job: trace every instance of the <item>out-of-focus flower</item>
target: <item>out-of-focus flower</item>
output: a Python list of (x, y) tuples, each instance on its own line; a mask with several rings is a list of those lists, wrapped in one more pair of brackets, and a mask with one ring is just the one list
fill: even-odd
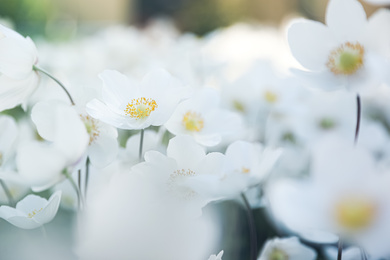
[(10, 159), (13, 159), (16, 148), (19, 131), (18, 127), (15, 121), (12, 117), (3, 115), (0, 118), (0, 171), (4, 170), (9, 168), (8, 164), (10, 164)]
[(149, 73), (139, 82), (132, 78), (128, 78), (122, 74), (116, 71), (105, 70), (100, 76), (103, 81), (103, 87), (102, 92), (103, 102), (99, 100), (95, 99), (91, 101), (87, 104), (87, 111), (92, 117), (122, 129), (145, 129), (151, 125), (158, 126), (163, 125), (169, 118), (180, 101), (188, 95), (189, 89), (182, 86), (179, 81), (164, 70), (154, 70)]
[(61, 198), (61, 191), (57, 191), (51, 196), (49, 200), (43, 198), (35, 195), (29, 195), (17, 203), (16, 208), (12, 208), (8, 206), (0, 206), (0, 217), (7, 221), (13, 225), (25, 229), (33, 229), (41, 226), (51, 221), (55, 216), (57, 212), (60, 202)]
[(208, 260), (222, 260), (222, 258), (224, 251), (222, 250), (217, 254), (219, 255), (211, 255)]
[[(115, 259), (156, 259), (167, 260), (178, 259), (199, 260), (211, 251), (217, 240), (215, 223), (204, 216), (200, 218), (189, 217), (183, 210), (182, 204), (178, 205), (163, 194), (157, 185), (144, 176), (133, 172), (127, 172), (123, 174), (115, 174), (108, 183), (98, 192), (89, 196), (88, 205), (79, 219), (78, 228), (78, 238), (76, 246), (76, 253), (80, 259), (85, 260), (114, 258)], [(155, 172), (156, 179), (162, 173), (160, 165), (160, 171)]]
[(311, 181), (280, 181), (271, 185), (269, 192), (270, 203), (274, 216), (291, 230), (304, 235), (306, 239), (311, 239), (305, 235), (309, 232), (315, 234), (315, 230), (329, 232), (340, 235), (341, 238), (362, 247), (373, 256), (383, 256), (389, 253), (388, 235), (390, 230), (390, 226), (387, 220), (390, 216), (390, 205), (388, 188), (389, 182), (389, 176), (378, 171), (371, 155), (366, 150), (359, 148), (353, 148), (351, 144), (347, 144), (338, 138), (328, 137), (314, 150), (312, 165), (312, 173), (313, 177)]
[(2, 87), (0, 91), (0, 111), (14, 107), (25, 102), (28, 97), (32, 94), (38, 85), (38, 75), (33, 71), (33, 67), (37, 62), (37, 51), (35, 45), (29, 37), (26, 38), (14, 31), (0, 24), (0, 84)]
[(43, 142), (35, 141), (27, 142), (20, 146), (16, 159), (18, 170), (22, 178), (31, 185), (33, 190), (40, 191), (48, 188), (62, 180), (65, 176), (61, 173), (68, 168), (72, 168), (81, 158), (85, 152), (89, 142), (90, 138), (82, 121), (74, 108), (59, 102), (40, 102), (33, 107), (32, 114), (32, 119), (35, 123), (40, 136), (50, 142)]
[(165, 125), (168, 131), (176, 135), (191, 135), (200, 144), (206, 146), (214, 146), (220, 143), (223, 136), (234, 133), (242, 128), (242, 122), (240, 116), (236, 114), (219, 108), (220, 99), (218, 93), (212, 89), (202, 89), (191, 98), (179, 104), (177, 108)]
[(312, 249), (300, 243), (299, 239), (296, 237), (292, 237), (288, 238), (281, 239), (279, 238), (275, 238), (266, 242), (258, 259), (259, 260), (279, 259), (282, 260), (313, 260), (317, 258), (317, 253)]
[(318, 86), (326, 90), (345, 88), (354, 92), (363, 90), (386, 81), (389, 65), (386, 59), (390, 52), (390, 37), (384, 36), (390, 29), (387, 22), (390, 18), (390, 11), (380, 11), (376, 13), (367, 21), (365, 12), (361, 4), (355, 0), (330, 0), (326, 15), (326, 26), (318, 22), (304, 20), (295, 22), (288, 28), (288, 41), (293, 55), (308, 71), (295, 71), (314, 86)]

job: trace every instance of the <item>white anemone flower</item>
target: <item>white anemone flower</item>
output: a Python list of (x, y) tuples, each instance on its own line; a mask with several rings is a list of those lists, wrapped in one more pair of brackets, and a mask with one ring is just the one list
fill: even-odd
[[(132, 170), (150, 178), (151, 181), (160, 183), (160, 187), (164, 190), (168, 196), (184, 202), (190, 213), (199, 214), (199, 210), (208, 203), (213, 200), (219, 199), (218, 194), (215, 196), (210, 196), (210, 193), (205, 193), (200, 188), (196, 190), (192, 187), (192, 182), (196, 176), (213, 175), (222, 176), (226, 162), (225, 155), (216, 152), (210, 153), (206, 155), (204, 148), (195, 142), (192, 137), (183, 135), (172, 138), (169, 142), (167, 149), (167, 156), (155, 151), (150, 151), (145, 153), (145, 162), (133, 166)], [(206, 190), (212, 189), (211, 187), (207, 187)], [(213, 185), (213, 183), (208, 184)]]
[(172, 76), (165, 70), (154, 70), (144, 76), (141, 82), (126, 76), (116, 71), (107, 70), (98, 76), (103, 80), (102, 96), (103, 102), (99, 100), (95, 99), (91, 101), (87, 104), (87, 110), (88, 114), (97, 119), (121, 129), (145, 129), (151, 125), (156, 126), (163, 125), (169, 118), (180, 101), (188, 95), (189, 88), (183, 87), (177, 79)]
[(211, 255), (208, 260), (222, 260), (222, 258), (224, 251), (222, 250), (217, 254), (219, 255)]
[(33, 107), (32, 114), (32, 119), (36, 125), (39, 135), (49, 142), (30, 141), (22, 144), (18, 150), (16, 161), (19, 173), (32, 187), (33, 191), (41, 191), (50, 187), (59, 182), (64, 178), (63, 171), (68, 169), (71, 170), (81, 158), (86, 151), (90, 138), (82, 121), (74, 108), (60, 102), (40, 102)]
[(165, 125), (168, 131), (176, 135), (191, 135), (200, 144), (206, 146), (214, 146), (220, 143), (222, 139), (222, 137), (239, 131), (242, 126), (242, 122), (241, 118), (238, 114), (225, 110), (219, 108), (220, 97), (215, 90), (205, 88), (196, 93), (194, 96), (178, 105), (174, 113)]
[(61, 199), (61, 191), (57, 191), (47, 200), (41, 197), (31, 194), (27, 196), (16, 204), (16, 209), (8, 206), (0, 206), (0, 217), (17, 227), (24, 229), (33, 229), (41, 226), (51, 221), (55, 216), (58, 210)]
[(313, 260), (317, 258), (317, 253), (312, 249), (302, 244), (297, 237), (291, 237), (289, 238), (285, 238), (281, 239), (279, 238), (275, 238), (266, 242), (260, 255), (258, 260), (267, 260), (271, 259), (286, 260)]
[(362, 247), (373, 257), (385, 256), (389, 254), (389, 242), (390, 225), (388, 221), (390, 214), (390, 200), (388, 186), (390, 182), (388, 174), (381, 174), (375, 166), (375, 162), (371, 154), (361, 148), (352, 147), (352, 144), (347, 144), (339, 138), (327, 137), (314, 151), (312, 166), (312, 180), (300, 181), (279, 181), (270, 186), (268, 193), (270, 200), (270, 206), (276, 219), (292, 231), (304, 235), (305, 239), (313, 240), (307, 234), (311, 233), (317, 238), (316, 231), (326, 234), (336, 234), (349, 243)]
[(0, 111), (14, 107), (20, 104), (25, 103), (27, 98), (34, 92), (38, 85), (38, 77), (37, 73), (33, 71), (33, 67), (37, 62), (37, 50), (32, 40), (28, 37), (26, 38), (14, 31), (0, 24), (0, 84), (2, 87), (0, 91)]
[(357, 92), (381, 83), (387, 80), (389, 64), (386, 60), (390, 52), (390, 37), (388, 37), (390, 12), (385, 10), (378, 11), (367, 20), (365, 11), (360, 3), (356, 0), (330, 0), (326, 14), (326, 25), (315, 21), (303, 20), (294, 22), (288, 29), (288, 42), (293, 55), (308, 71), (295, 71), (310, 83), (326, 90), (345, 88), (353, 92)]

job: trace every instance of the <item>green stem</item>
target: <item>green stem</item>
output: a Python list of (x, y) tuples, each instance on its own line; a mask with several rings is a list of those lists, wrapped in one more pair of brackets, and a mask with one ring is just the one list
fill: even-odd
[(139, 162), (143, 161), (142, 160), (143, 145), (144, 133), (144, 129), (141, 129), (140, 135), (140, 139), (139, 152)]
[(250, 259), (252, 260), (256, 260), (257, 258), (257, 240), (256, 227), (252, 210), (248, 201), (244, 193), (241, 193), (241, 196), (243, 200), (244, 204), (246, 208), (248, 221), (249, 227), (250, 237), (251, 251), (251, 255)]
[(64, 85), (58, 79), (53, 76), (48, 72), (43, 69), (38, 67), (34, 65), (33, 66), (33, 70), (38, 71), (44, 74), (53, 80), (64, 90), (68, 97), (72, 105), (76, 105), (75, 104), (70, 94)]
[(85, 173), (85, 177), (84, 192), (84, 199), (86, 200), (87, 195), (87, 191), (89, 179), (89, 169), (90, 161), (88, 156), (86, 162), (85, 168), (86, 167)]
[(15, 202), (11, 193), (8, 187), (3, 180), (0, 179), (0, 184), (2, 187), (8, 199), (9, 203), (9, 204), (11, 207), (15, 206)]

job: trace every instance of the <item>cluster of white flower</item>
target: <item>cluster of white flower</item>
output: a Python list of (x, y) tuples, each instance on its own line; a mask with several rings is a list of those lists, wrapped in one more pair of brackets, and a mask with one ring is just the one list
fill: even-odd
[[(278, 30), (241, 24), (215, 32), (204, 38), (178, 33), (170, 24), (159, 22), (143, 29), (128, 27), (111, 27), (98, 34), (58, 45), (41, 42), (38, 51), (31, 39), (0, 25), (0, 217), (20, 229), (42, 228), (55, 218), (60, 207), (74, 212), (78, 219), (69, 227), (74, 233), (74, 252), (79, 259), (161, 259), (214, 260), (229, 259), (230, 247), (211, 257), (221, 245), (220, 215), (201, 214), (206, 205), (216, 201), (241, 199), (249, 218), (241, 220), (249, 223), (250, 250), (247, 254), (251, 260), (315, 260), (318, 254), (328, 259), (390, 259), (390, 62), (390, 11), (382, 8), (368, 19), (362, 5), (356, 0), (330, 0), (326, 14), (326, 24), (301, 19), (292, 21), (287, 30), (287, 46)], [(256, 220), (252, 211), (259, 207), (263, 208), (280, 236), (264, 243), (262, 251), (256, 237)], [(29, 253), (29, 259), (47, 259), (33, 255)], [(289, 59), (290, 53), (296, 60)]]

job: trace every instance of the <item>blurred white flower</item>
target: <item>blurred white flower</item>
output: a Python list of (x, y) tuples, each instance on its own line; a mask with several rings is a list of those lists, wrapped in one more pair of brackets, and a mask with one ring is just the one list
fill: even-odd
[(317, 253), (311, 248), (300, 243), (299, 239), (296, 237), (291, 237), (289, 238), (275, 238), (266, 242), (258, 259), (259, 260), (268, 260), (272, 259), (285, 260), (313, 260), (317, 258)]
[(308, 71), (295, 71), (301, 76), (315, 86), (328, 90), (344, 88), (354, 92), (363, 90), (379, 84), (386, 80), (389, 68), (389, 64), (386, 60), (390, 52), (390, 37), (385, 36), (390, 29), (388, 21), (390, 17), (390, 12), (383, 10), (372, 15), (368, 21), (362, 5), (356, 0), (330, 0), (326, 14), (326, 26), (318, 22), (305, 20), (295, 22), (288, 28), (288, 41), (293, 55)]
[(219, 255), (211, 255), (208, 260), (222, 260), (222, 258), (224, 251), (222, 250), (217, 254)]
[(33, 107), (32, 114), (32, 119), (36, 125), (39, 135), (49, 142), (30, 141), (22, 144), (18, 150), (17, 159), (16, 159), (18, 170), (22, 178), (31, 185), (34, 191), (40, 191), (48, 188), (60, 181), (64, 178), (63, 171), (68, 167), (72, 168), (81, 158), (87, 148), (90, 138), (83, 123), (74, 108), (60, 102), (40, 102)]
[(33, 229), (41, 226), (51, 221), (55, 216), (57, 212), (60, 202), (61, 198), (61, 191), (57, 191), (51, 196), (49, 200), (43, 198), (35, 195), (29, 195), (27, 196), (16, 204), (16, 208), (12, 208), (7, 206), (0, 206), (0, 217), (17, 227), (25, 229)]
[(0, 24), (0, 85), (2, 85), (0, 92), (0, 111), (14, 107), (20, 104), (25, 103), (27, 98), (32, 94), (38, 85), (38, 77), (37, 73), (33, 71), (33, 67), (37, 62), (37, 51), (35, 45), (29, 37), (26, 38), (14, 31)]
[(103, 81), (103, 87), (102, 92), (103, 102), (99, 100), (95, 99), (91, 101), (87, 104), (87, 111), (92, 117), (121, 129), (145, 129), (151, 125), (158, 126), (163, 125), (169, 118), (180, 101), (188, 95), (189, 88), (181, 86), (179, 81), (164, 70), (154, 70), (149, 73), (139, 82), (133, 78), (129, 78), (116, 71), (106, 70), (99, 76)]
[(375, 5), (386, 5), (390, 4), (390, 0), (364, 0), (365, 2)]
[(175, 111), (165, 125), (168, 131), (176, 135), (191, 135), (200, 144), (206, 146), (214, 146), (220, 143), (224, 135), (225, 136), (234, 133), (242, 128), (242, 121), (239, 115), (219, 108), (220, 98), (218, 92), (212, 89), (205, 88), (196, 93), (194, 96), (178, 105)]
[(327, 137), (314, 151), (311, 171), (313, 176), (311, 181), (279, 181), (270, 186), (268, 194), (272, 211), (276, 219), (293, 231), (304, 234), (308, 232), (315, 234), (315, 230), (330, 232), (340, 235), (342, 239), (362, 247), (370, 254), (374, 256), (383, 256), (389, 253), (388, 235), (390, 231), (390, 225), (387, 220), (390, 216), (390, 199), (388, 187), (390, 180), (388, 174), (382, 174), (376, 169), (374, 160), (370, 153), (361, 148), (353, 148), (351, 144), (347, 144), (339, 138)]

